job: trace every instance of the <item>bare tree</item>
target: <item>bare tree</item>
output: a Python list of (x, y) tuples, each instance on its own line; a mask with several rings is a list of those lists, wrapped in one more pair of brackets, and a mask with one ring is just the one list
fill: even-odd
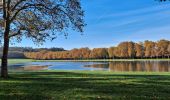
[(52, 40), (56, 38), (58, 32), (59, 33), (63, 33), (64, 35), (68, 35), (66, 31), (72, 29), (79, 32), (83, 32), (83, 27), (85, 26), (83, 18), (84, 14), (84, 13), (81, 7), (80, 0), (3, 0), (2, 10), (0, 12), (1, 16), (0, 17), (0, 27), (2, 31), (1, 32), (1, 40), (3, 44), (3, 52), (1, 68), (1, 77), (7, 78), (8, 76), (8, 69), (7, 67), (8, 63), (7, 59), (8, 55), (9, 44), (11, 40), (15, 40), (19, 42), (24, 38), (22, 37), (30, 38), (34, 43), (41, 44), (47, 40)]

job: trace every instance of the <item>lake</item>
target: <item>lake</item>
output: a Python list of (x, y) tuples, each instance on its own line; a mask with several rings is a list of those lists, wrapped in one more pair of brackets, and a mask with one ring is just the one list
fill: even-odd
[(12, 65), (10, 65), (9, 69), (12, 70), (27, 70), (31, 71), (40, 70), (91, 70), (89, 71), (98, 70), (103, 70), (115, 72), (170, 72), (170, 61), (113, 61), (111, 62), (36, 62), (20, 63)]

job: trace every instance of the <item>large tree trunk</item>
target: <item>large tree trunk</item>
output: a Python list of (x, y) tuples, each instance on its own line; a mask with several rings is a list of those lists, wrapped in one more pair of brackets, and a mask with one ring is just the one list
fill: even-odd
[(10, 28), (9, 24), (6, 28), (4, 35), (4, 40), (3, 53), (2, 57), (1, 61), (2, 59), (1, 66), (1, 77), (6, 78), (8, 77), (8, 56), (9, 42), (9, 26)]
[(9, 45), (9, 41), (10, 37), (9, 39), (10, 25), (10, 14), (9, 10), (10, 8), (10, 4), (11, 0), (8, 0), (6, 3), (6, 0), (3, 0), (3, 12), (4, 24), (5, 28), (4, 37), (3, 53), (1, 61), (1, 77), (6, 78), (8, 77), (8, 53)]

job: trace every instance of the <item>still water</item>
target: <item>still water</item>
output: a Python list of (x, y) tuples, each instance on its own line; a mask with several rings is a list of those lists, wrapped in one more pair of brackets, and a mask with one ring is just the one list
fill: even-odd
[(116, 72), (127, 72), (131, 71), (138, 72), (170, 72), (170, 61), (117, 61), (113, 62), (37, 62), (23, 63), (12, 65), (11, 65), (9, 69), (12, 70), (46, 70), (92, 70), (90, 71), (97, 70), (106, 70)]

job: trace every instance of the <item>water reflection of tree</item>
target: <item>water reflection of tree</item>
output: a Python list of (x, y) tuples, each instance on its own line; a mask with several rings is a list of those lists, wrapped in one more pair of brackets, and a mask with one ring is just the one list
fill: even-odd
[(17, 66), (19, 67), (11, 67), (8, 69), (15, 71), (15, 70), (18, 71), (36, 71), (43, 70), (48, 68), (48, 66), (24, 66), (26, 67), (22, 66)]
[(142, 62), (129, 62), (131, 61), (127, 62), (123, 62), (119, 61), (121, 62), (110, 62), (109, 65), (109, 70), (112, 71), (121, 71), (119, 72), (126, 71), (139, 71), (154, 72), (169, 72), (170, 70), (170, 62), (164, 61), (156, 62), (152, 61)]
[(85, 67), (95, 68), (102, 69), (109, 69), (109, 63), (104, 63), (106, 64), (98, 64), (88, 65), (83, 66)]

